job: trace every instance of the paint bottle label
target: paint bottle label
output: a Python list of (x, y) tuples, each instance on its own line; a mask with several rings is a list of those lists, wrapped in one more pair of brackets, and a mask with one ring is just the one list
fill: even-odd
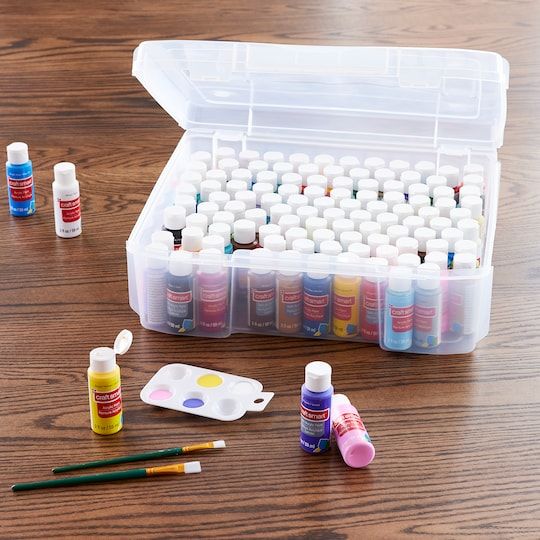
[(175, 330), (179, 333), (184, 333), (192, 330), (194, 326), (193, 318), (193, 300), (192, 281), (190, 277), (177, 277), (169, 275), (166, 294), (167, 298), (167, 325)]
[(383, 286), (367, 280), (363, 280), (361, 290), (360, 331), (362, 337), (369, 341), (379, 341), (379, 336), (380, 318), (383, 301)]
[(211, 275), (210, 279), (199, 279), (199, 284), (198, 323), (201, 328), (207, 331), (213, 332), (222, 330), (226, 327), (228, 296), (228, 292), (226, 276)]
[(328, 334), (329, 330), (330, 308), (330, 278), (319, 279), (309, 279), (306, 277), (304, 281), (303, 300), (303, 329), (306, 334), (314, 336), (319, 336)]
[(295, 333), (300, 331), (302, 322), (302, 282), (300, 277), (285, 278), (285, 277), (278, 278), (277, 286), (278, 290), (277, 294), (278, 298), (277, 303), (277, 327), (279, 331), (290, 333)]
[(31, 161), (21, 165), (7, 165), (7, 175), (8, 195), (11, 214), (17, 216), (26, 216), (35, 213), (34, 186)]
[(344, 337), (353, 336), (358, 334), (360, 279), (356, 278), (341, 278), (337, 275), (334, 281), (333, 308), (333, 331), (336, 336)]
[(397, 350), (408, 350), (412, 345), (413, 330), (414, 296), (412, 290), (398, 293), (391, 290), (387, 290), (386, 297), (387, 306), (385, 310), (384, 340), (384, 344), (388, 349)]
[(66, 199), (61, 199), (59, 198), (55, 201), (56, 205), (55, 211), (56, 225), (56, 230), (57, 234), (75, 236), (81, 233), (81, 215), (80, 196), (75, 196), (77, 197)]
[(340, 437), (351, 431), (359, 430), (364, 432), (366, 439), (371, 442), (369, 436), (361, 418), (357, 413), (347, 412), (349, 413), (344, 413), (334, 419), (333, 424), (333, 429), (336, 435)]
[(414, 309), (412, 305), (403, 307), (399, 306), (394, 306), (390, 304), (388, 308), (391, 320), (391, 326), (393, 332), (403, 333), (410, 332), (413, 327), (413, 313)]
[(249, 311), (248, 318), (250, 327), (261, 328), (267, 328), (274, 325), (275, 317), (275, 285), (273, 272), (264, 275), (254, 274), (250, 274), (248, 278), (249, 296)]
[(440, 293), (437, 291), (428, 295), (417, 290), (415, 297), (414, 318), (414, 326), (413, 339), (416, 346), (422, 348), (433, 348), (439, 346), (441, 341), (441, 318)]
[(118, 432), (123, 427), (122, 398), (119, 371), (117, 376), (107, 377), (102, 381), (96, 377), (89, 376), (89, 393), (90, 403), (91, 425), (93, 431), (99, 434), (106, 435)]
[(331, 428), (330, 411), (331, 395), (326, 395), (322, 399), (318, 399), (304, 395), (302, 397), (300, 410), (301, 416), (301, 429), (300, 442), (303, 449), (311, 453), (320, 453), (328, 450), (330, 443), (330, 434)]
[(450, 331), (455, 334), (460, 335), (469, 335), (474, 333), (478, 321), (475, 288), (474, 283), (455, 283), (449, 298), (450, 326)]

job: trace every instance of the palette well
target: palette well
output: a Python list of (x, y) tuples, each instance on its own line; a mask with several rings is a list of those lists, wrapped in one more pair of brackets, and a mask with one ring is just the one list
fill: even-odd
[(202, 368), (185, 364), (168, 364), (160, 369), (150, 380), (142, 390), (140, 396), (143, 401), (148, 404), (210, 418), (225, 421), (232, 421), (241, 418), (247, 411), (254, 412), (262, 412), (275, 394), (271, 392), (263, 392), (263, 385), (257, 380)]

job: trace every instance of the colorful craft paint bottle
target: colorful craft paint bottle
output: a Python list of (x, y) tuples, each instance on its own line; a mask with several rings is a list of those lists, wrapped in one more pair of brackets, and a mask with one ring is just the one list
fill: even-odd
[(172, 253), (169, 259), (169, 271), (167, 277), (167, 288), (166, 292), (167, 302), (167, 325), (173, 330), (178, 333), (184, 333), (193, 330), (194, 326), (193, 276), (192, 253), (185, 251), (178, 251)]
[(331, 420), (330, 414), (333, 391), (331, 380), (332, 369), (329, 364), (319, 361), (314, 361), (305, 366), (305, 381), (301, 389), (301, 398), (300, 411), (301, 415), (300, 436), (300, 445), (303, 450), (312, 454), (325, 452), (330, 448)]
[(15, 142), (7, 145), (7, 157), (6, 168), (8, 195), (10, 212), (12, 216), (23, 217), (31, 215), (35, 213), (35, 201), (32, 163), (29, 159), (27, 144), (22, 142)]
[(174, 235), (174, 250), (180, 250), (182, 243), (182, 234), (186, 224), (186, 211), (184, 207), (180, 206), (173, 206), (165, 208), (163, 215), (163, 229), (170, 232)]
[(302, 315), (303, 285), (302, 274), (300, 270), (301, 256), (299, 252), (288, 250), (280, 253), (278, 265), (279, 270), (276, 277), (276, 327), (278, 331), (288, 334), (292, 334), (299, 333), (302, 328)]
[(439, 346), (441, 342), (442, 320), (442, 300), (440, 282), (440, 269), (435, 263), (423, 263), (418, 267), (417, 272), (418, 279), (416, 280), (413, 328), (413, 342), (416, 347), (424, 349), (432, 349)]
[(132, 333), (128, 330), (122, 330), (116, 338), (113, 347), (101, 347), (93, 349), (90, 353), (90, 365), (87, 372), (90, 410), (91, 428), (95, 433), (102, 435), (108, 435), (116, 433), (123, 428), (123, 418), (120, 369), (116, 362), (116, 354), (124, 355), (129, 349), (133, 339)]
[(342, 394), (335, 394), (332, 398), (332, 430), (337, 444), (344, 461), (349, 467), (356, 468), (360, 468), (365, 467), (371, 463), (375, 456), (375, 449), (361, 418), (356, 408), (352, 406), (348, 397)]
[(199, 268), (197, 272), (196, 297), (196, 304), (195, 308), (197, 316), (197, 327), (202, 330), (208, 333), (222, 333), (227, 330), (228, 322), (229, 300), (228, 273), (226, 269), (223, 265), (223, 254), (215, 250), (211, 249), (199, 252)]
[(458, 276), (471, 276), (467, 279), (455, 279), (451, 281), (450, 286), (449, 308), (450, 312), (450, 332), (455, 336), (461, 337), (474, 334), (478, 321), (477, 289), (480, 282), (473, 278), (476, 265), (476, 257), (471, 253), (455, 253), (453, 265), (453, 272), (460, 270)]
[(335, 336), (342, 337), (350, 337), (358, 335), (359, 331), (359, 313), (361, 277), (353, 274), (360, 263), (360, 258), (353, 253), (342, 253), (336, 256), (336, 269), (338, 273), (334, 276), (332, 303), (332, 329)]
[(378, 342), (380, 337), (380, 329), (382, 325), (382, 309), (384, 302), (385, 281), (382, 275), (382, 267), (388, 266), (388, 260), (373, 257), (362, 262), (370, 267), (366, 268), (367, 274), (362, 280), (361, 285), (360, 320), (360, 335), (365, 341)]
[(162, 243), (157, 243), (153, 242), (145, 247), (145, 259), (146, 265), (144, 279), (144, 315), (143, 317), (148, 325), (153, 326), (162, 325), (166, 323), (166, 293), (167, 271), (167, 260), (169, 253), (168, 247)]
[(384, 324), (384, 337), (383, 342), (385, 347), (389, 349), (403, 351), (408, 349), (412, 346), (413, 328), (414, 296), (411, 280), (412, 272), (410, 268), (397, 266), (391, 269), (389, 276), (388, 285), (385, 296), (386, 302)]
[(450, 322), (449, 305), (449, 285), (447, 265), (447, 254), (443, 252), (431, 252), (426, 255), (425, 259), (425, 263), (434, 264), (439, 268), (440, 274), (440, 282), (439, 280), (441, 299), (441, 330), (444, 335), (449, 329)]
[(306, 335), (318, 337), (329, 334), (331, 314), (331, 295), (332, 277), (328, 274), (329, 261), (329, 257), (321, 253), (308, 256), (307, 263), (308, 272), (305, 273), (303, 281), (303, 330)]
[(62, 238), (72, 238), (80, 235), (82, 231), (81, 211), (79, 185), (75, 173), (75, 164), (67, 162), (62, 162), (54, 165), (54, 180), (52, 184), (55, 224), (55, 229), (56, 235)]
[(266, 248), (259, 248), (252, 251), (250, 255), (250, 267), (247, 278), (248, 284), (248, 323), (249, 327), (259, 329), (268, 329), (273, 327), (275, 323), (275, 272), (271, 269), (272, 263), (272, 255)]

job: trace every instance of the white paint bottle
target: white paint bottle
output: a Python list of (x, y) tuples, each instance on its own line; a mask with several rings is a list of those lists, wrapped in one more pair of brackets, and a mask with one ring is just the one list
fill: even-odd
[(79, 183), (76, 178), (75, 171), (75, 164), (68, 162), (61, 162), (54, 165), (54, 180), (52, 184), (55, 222), (55, 230), (58, 237), (65, 238), (71, 238), (81, 235), (82, 229)]

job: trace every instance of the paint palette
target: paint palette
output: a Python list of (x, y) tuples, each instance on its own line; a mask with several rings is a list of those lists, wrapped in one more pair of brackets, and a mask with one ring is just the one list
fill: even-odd
[(241, 418), (247, 411), (258, 412), (263, 411), (274, 395), (274, 392), (263, 392), (263, 385), (257, 380), (206, 369), (186, 364), (168, 364), (160, 369), (142, 389), (140, 396), (143, 401), (148, 404), (196, 415), (224, 421), (232, 421)]

